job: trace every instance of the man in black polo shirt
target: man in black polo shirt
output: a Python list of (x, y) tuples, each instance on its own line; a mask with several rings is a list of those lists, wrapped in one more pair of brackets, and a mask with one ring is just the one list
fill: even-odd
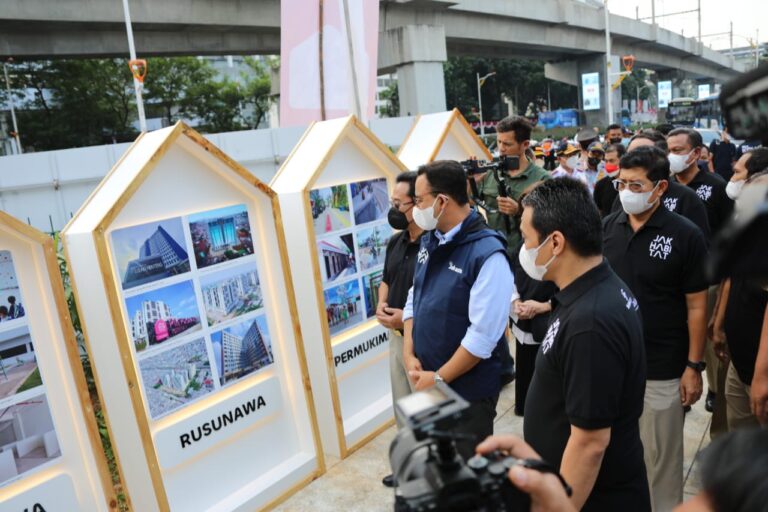
[[(707, 241), (711, 233), (707, 215), (706, 208), (694, 191), (683, 185), (670, 181), (662, 199), (662, 204), (669, 210), (687, 218), (700, 228)], [(633, 136), (628, 146), (628, 151), (632, 151), (638, 148), (648, 146), (654, 146), (662, 150), (665, 154), (668, 150), (666, 140), (659, 134), (652, 132), (644, 133)], [(612, 213), (622, 211), (621, 201), (616, 197), (612, 209)]]
[(721, 134), (721, 140), (716, 139), (711, 142), (709, 146), (714, 171), (725, 180), (730, 180), (733, 173), (733, 165), (738, 157), (736, 146), (730, 141), (726, 127)]
[(701, 171), (697, 164), (703, 143), (700, 133), (690, 128), (677, 128), (668, 134), (667, 143), (669, 148), (670, 170), (677, 182), (693, 190), (705, 206), (709, 225), (712, 235), (716, 235), (725, 222), (730, 219), (734, 203), (725, 193), (726, 181), (717, 174)]
[(648, 511), (650, 506), (638, 421), (642, 411), (646, 364), (638, 306), (627, 285), (619, 279), (602, 257), (602, 233), (599, 214), (586, 187), (572, 180), (555, 179), (539, 185), (523, 200), (522, 231), (524, 242), (519, 258), (523, 268), (532, 279), (553, 281), (560, 290), (553, 298), (549, 326), (536, 360), (536, 368), (525, 405), (524, 428), (525, 439), (543, 458), (558, 467), (565, 480), (573, 487), (572, 501), (576, 509), (599, 511)]
[(640, 422), (640, 427), (654, 510), (667, 512), (683, 500), (683, 441), (684, 407), (694, 404), (701, 396), (704, 346), (706, 332), (707, 282), (702, 268), (707, 256), (707, 246), (701, 231), (688, 220), (667, 210), (660, 205), (669, 181), (669, 163), (664, 152), (654, 147), (641, 147), (626, 154), (621, 160), (621, 170), (616, 182), (624, 212), (615, 213), (604, 219), (605, 256), (620, 278), (627, 283), (637, 299), (642, 313), (644, 337), (648, 362), (644, 409)]

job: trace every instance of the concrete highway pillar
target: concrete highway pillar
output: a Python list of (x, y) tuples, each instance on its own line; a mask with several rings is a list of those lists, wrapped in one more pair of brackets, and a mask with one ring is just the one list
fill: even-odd
[(405, 116), (446, 111), (446, 102), (443, 64), (447, 59), (447, 53), (444, 26), (409, 25), (388, 30), (382, 33), (379, 40), (379, 60), (378, 64), (379, 74), (397, 72), (400, 115)]

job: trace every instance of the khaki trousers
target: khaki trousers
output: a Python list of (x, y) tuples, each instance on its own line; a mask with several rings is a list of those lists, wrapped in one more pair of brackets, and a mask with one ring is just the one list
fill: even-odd
[[(410, 394), (413, 390), (404, 365), (403, 356), (403, 337), (396, 333), (393, 329), (389, 329), (390, 339), (390, 375), (393, 404), (401, 398)], [(400, 419), (396, 416), (397, 427), (399, 430), (403, 426)]]
[(750, 405), (751, 387), (743, 383), (740, 379), (736, 370), (732, 363), (728, 370), (725, 385), (725, 394), (727, 398), (727, 418), (728, 430), (732, 431), (743, 428), (755, 427), (759, 425), (758, 421), (752, 413)]
[(639, 422), (640, 434), (644, 449), (644, 457), (650, 490), (652, 507), (655, 512), (669, 512), (683, 500), (683, 437), (684, 413), (680, 398), (680, 379), (660, 381), (647, 381), (644, 402), (644, 409)]

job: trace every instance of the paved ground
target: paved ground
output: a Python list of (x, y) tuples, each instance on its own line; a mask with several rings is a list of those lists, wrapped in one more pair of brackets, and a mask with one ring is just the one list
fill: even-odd
[[(381, 485), (380, 481), (383, 476), (390, 473), (388, 455), (389, 446), (396, 429), (392, 427), (343, 461), (333, 458), (326, 458), (328, 469), (325, 474), (278, 507), (276, 511), (289, 512), (362, 511), (393, 511), (393, 492)], [(709, 443), (709, 427), (712, 416), (704, 410), (704, 401), (700, 400), (686, 416), (685, 431), (685, 453), (684, 466), (686, 499), (699, 491), (699, 481), (696, 472), (695, 456)], [(502, 392), (497, 409), (498, 414), (495, 423), (495, 432), (522, 434), (522, 418), (515, 416), (513, 411), (514, 399), (514, 385), (509, 385)]]

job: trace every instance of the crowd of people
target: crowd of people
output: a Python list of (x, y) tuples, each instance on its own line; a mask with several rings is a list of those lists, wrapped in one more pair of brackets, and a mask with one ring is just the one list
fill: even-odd
[[(758, 510), (747, 508), (722, 508), (722, 478), (714, 473), (719, 460), (732, 460), (724, 444), (745, 448), (744, 435), (758, 446), (766, 445), (766, 431), (754, 433), (747, 428), (768, 424), (768, 291), (749, 277), (715, 279), (704, 271), (713, 241), (739, 211), (739, 199), (752, 184), (768, 181), (768, 148), (755, 147), (740, 154), (726, 137), (706, 147), (696, 129), (668, 127), (627, 135), (619, 125), (610, 125), (601, 139), (596, 130), (586, 129), (545, 152), (531, 148), (532, 125), (522, 117), (507, 117), (497, 125), (498, 155), (518, 157), (520, 164), (500, 181), (490, 173), (468, 178), (459, 162), (437, 161), (397, 177), (388, 221), (399, 233), (389, 239), (376, 319), (392, 332), (390, 368), (394, 400), (444, 381), (471, 405), (459, 428), (458, 452), (465, 457), (499, 448), (513, 454), (534, 454), (553, 464), (573, 489), (572, 497), (550, 493), (560, 482), (516, 467), (509, 478), (546, 510), (672, 510), (683, 502), (683, 449), (685, 413), (703, 396), (713, 417), (711, 432), (713, 443), (703, 477), (704, 489), (695, 503), (707, 503), (705, 510)], [(516, 355), (515, 414), (523, 417), (525, 441), (492, 430), (500, 389), (511, 380), (510, 338)], [(479, 196), (473, 199), (466, 179), (475, 179)], [(765, 483), (752, 492), (768, 499)], [(385, 485), (397, 485), (391, 475), (384, 479)], [(743, 428), (747, 434), (727, 434)]]

